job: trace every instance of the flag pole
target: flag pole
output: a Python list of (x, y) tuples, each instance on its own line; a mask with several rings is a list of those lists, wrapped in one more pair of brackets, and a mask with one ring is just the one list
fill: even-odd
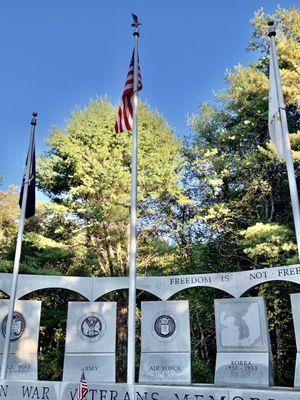
[(131, 199), (130, 222), (130, 254), (129, 277), (129, 288), (128, 311), (128, 341), (127, 364), (127, 384), (135, 384), (135, 338), (136, 316), (136, 262), (137, 254), (136, 250), (137, 218), (137, 147), (138, 125), (137, 115), (138, 113), (138, 52), (139, 24), (137, 17), (133, 15), (134, 21), (132, 25), (134, 29), (133, 35), (134, 37), (134, 69), (133, 92), (133, 114), (132, 137), (132, 160), (131, 183)]
[(34, 141), (36, 122), (37, 113), (32, 113), (33, 117), (31, 121), (31, 132), (29, 148), (26, 165), (25, 166), (24, 181), (22, 202), (21, 207), (21, 212), (16, 246), (11, 288), (8, 314), (6, 328), (1, 369), (1, 374), (0, 379), (3, 380), (6, 378), (6, 370), (10, 344), (10, 340), (12, 328), (13, 315), (16, 298), (16, 294), (18, 279), (19, 268), (22, 244), (22, 240), (24, 228), (26, 207), (27, 201), (28, 190), (31, 166), (32, 154), (34, 146)]
[(272, 54), (275, 79), (279, 109), (280, 122), (282, 131), (284, 152), (286, 163), (291, 200), (293, 215), (296, 237), (298, 253), (298, 257), (300, 261), (300, 217), (299, 200), (297, 186), (293, 161), (290, 141), (287, 121), (285, 104), (283, 94), (282, 88), (279, 68), (277, 55), (275, 41), (276, 32), (274, 26), (274, 21), (269, 21), (268, 24), (269, 28), (268, 31), (268, 35), (270, 38), (270, 51)]

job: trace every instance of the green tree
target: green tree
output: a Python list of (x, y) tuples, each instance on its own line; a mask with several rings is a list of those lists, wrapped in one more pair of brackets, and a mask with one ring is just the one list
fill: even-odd
[[(131, 147), (131, 133), (115, 134), (113, 129), (116, 111), (108, 101), (102, 99), (91, 102), (87, 108), (73, 112), (65, 130), (54, 128), (49, 141), (49, 151), (42, 156), (39, 167), (39, 186), (55, 203), (62, 204), (68, 209), (69, 218), (75, 219), (93, 263), (89, 263), (90, 274), (116, 276), (126, 274), (128, 261), (128, 237), (130, 197)], [(139, 240), (144, 251), (139, 259), (139, 266), (144, 270), (153, 264), (153, 260), (158, 253), (151, 244), (153, 238), (158, 238), (164, 242), (167, 237), (159, 237), (162, 231), (167, 236), (165, 207), (172, 198), (181, 199), (182, 195), (179, 183), (182, 161), (180, 152), (181, 142), (175, 139), (171, 129), (159, 114), (143, 104), (140, 108), (139, 123), (139, 185), (138, 194), (139, 226)], [(145, 243), (149, 243), (152, 252), (145, 253)]]
[(6, 191), (0, 191), (0, 260), (9, 257), (9, 253), (13, 251), (15, 240), (17, 232), (17, 220), (19, 212), (18, 201), (18, 193), (16, 187), (11, 187)]
[[(202, 228), (207, 228), (213, 242), (222, 248), (220, 254), (236, 265), (240, 263), (248, 267), (243, 249), (240, 245), (241, 232), (255, 224), (279, 223), (293, 230), (293, 220), (290, 207), (285, 206), (290, 203), (285, 165), (276, 158), (274, 148), (270, 142), (267, 125), (268, 105), (268, 54), (267, 21), (270, 17), (259, 11), (253, 20), (254, 32), (249, 48), (262, 50), (261, 59), (248, 67), (238, 66), (226, 76), (227, 88), (216, 96), (217, 103), (211, 105), (207, 104), (201, 105), (200, 113), (192, 117), (190, 122), (195, 132), (192, 157), (190, 168), (195, 179), (206, 183), (204, 194), (196, 192), (195, 196), (201, 211)], [(300, 46), (299, 11), (293, 7), (288, 10), (278, 9), (273, 17), (276, 21), (279, 62), (282, 75), (283, 87), (286, 103), (297, 176), (299, 175), (298, 154), (300, 135), (299, 90), (295, 89), (299, 83)], [(278, 263), (286, 261), (284, 250)]]

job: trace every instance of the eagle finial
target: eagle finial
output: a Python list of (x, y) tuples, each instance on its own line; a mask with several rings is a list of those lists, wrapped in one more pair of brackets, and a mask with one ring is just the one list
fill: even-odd
[(133, 27), (138, 28), (139, 25), (141, 25), (141, 23), (139, 23), (138, 17), (134, 14), (133, 13), (131, 14), (133, 18), (134, 23), (133, 21), (132, 26)]

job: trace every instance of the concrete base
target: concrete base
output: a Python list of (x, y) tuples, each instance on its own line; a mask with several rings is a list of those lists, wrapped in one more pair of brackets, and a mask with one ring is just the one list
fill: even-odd
[[(99, 384), (87, 382), (89, 391), (86, 400), (300, 400), (300, 392), (291, 388), (283, 388), (275, 387), (263, 389), (259, 389), (241, 388), (237, 389), (218, 387), (211, 385), (171, 386), (151, 385), (138, 385), (130, 386), (126, 384)], [(44, 400), (76, 400), (78, 383), (39, 381), (0, 381), (0, 399), (13, 400), (27, 400), (31, 399)]]

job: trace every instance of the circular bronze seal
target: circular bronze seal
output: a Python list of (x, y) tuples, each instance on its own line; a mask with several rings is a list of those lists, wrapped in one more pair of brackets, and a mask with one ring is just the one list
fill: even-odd
[(79, 336), (84, 340), (90, 342), (94, 342), (99, 340), (103, 337), (106, 328), (106, 324), (104, 318), (100, 314), (91, 312), (83, 315), (78, 321), (77, 326), (77, 331)]
[[(15, 341), (19, 339), (22, 335), (25, 329), (25, 320), (22, 314), (18, 312), (14, 311), (13, 316), (12, 325), (10, 341)], [(2, 323), (2, 333), (5, 338), (6, 335), (6, 330), (8, 315), (7, 317), (7, 314)]]

